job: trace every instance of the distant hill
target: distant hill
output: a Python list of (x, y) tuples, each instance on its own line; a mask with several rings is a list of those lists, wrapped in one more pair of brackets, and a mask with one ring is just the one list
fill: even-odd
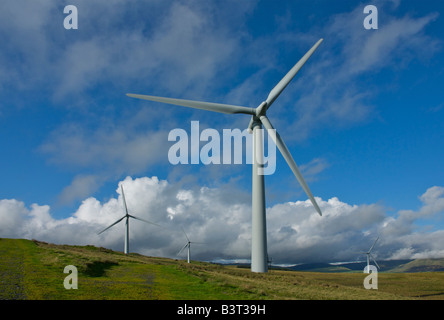
[[(440, 259), (409, 259), (385, 260), (377, 261), (379, 266), (378, 272), (404, 273), (429, 272), (440, 272), (444, 271), (444, 258)], [(362, 273), (367, 264), (366, 260), (357, 262), (331, 263), (324, 263), (320, 262), (316, 263), (304, 263), (296, 265), (285, 265), (287, 266), (273, 265), (269, 266), (269, 270), (279, 270), (298, 271), (317, 272), (334, 273), (357, 272)], [(228, 265), (243, 269), (250, 269), (250, 264), (244, 263), (230, 263), (221, 265)]]
[[(404, 265), (414, 260), (410, 259), (404, 259), (402, 260), (385, 260), (377, 261), (379, 267), (378, 271), (381, 272), (393, 272), (392, 270), (399, 267)], [(355, 262), (351, 263), (347, 263), (336, 265), (346, 268), (350, 270), (356, 271), (363, 272), (363, 271), (367, 264), (367, 262)]]
[[(421, 259), (385, 260), (377, 261), (380, 268), (377, 270), (380, 272), (386, 272), (399, 273), (404, 272), (408, 273), (425, 272), (437, 272), (444, 271), (444, 258), (440, 259)], [(277, 267), (272, 267), (278, 269), (284, 269), (296, 271), (323, 272), (339, 273), (342, 272), (363, 272), (363, 271), (367, 264), (366, 262), (349, 262), (347, 263), (307, 263), (291, 266), (286, 266), (285, 268)]]
[(391, 272), (411, 272), (409, 273), (418, 272), (435, 272), (444, 271), (444, 258), (440, 259), (419, 259), (410, 261), (407, 263), (398, 266), (391, 269)]

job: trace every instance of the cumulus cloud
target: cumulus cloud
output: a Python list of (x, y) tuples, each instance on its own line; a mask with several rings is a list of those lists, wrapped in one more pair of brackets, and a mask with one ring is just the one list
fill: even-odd
[(25, 207), (25, 203), (12, 199), (4, 199), (0, 201), (0, 232), (3, 237), (14, 237), (22, 232), (17, 230), (22, 226), (20, 225), (22, 221), (27, 215), (28, 211)]
[[(62, 12), (64, 5), (60, 3), (37, 0), (30, 3), (25, 0), (5, 0), (0, 15), (0, 39), (9, 44), (3, 47), (0, 57), (2, 72), (11, 76), (8, 80), (14, 87), (29, 90), (34, 86), (44, 89), (53, 98), (60, 102), (67, 102), (80, 93), (87, 94), (98, 85), (107, 85), (114, 84), (121, 88), (131, 82), (137, 81), (142, 84), (137, 88), (156, 88), (173, 92), (194, 91), (202, 94), (232, 55), (236, 47), (240, 46), (242, 33), (233, 32), (233, 23), (215, 23), (221, 19), (233, 22), (242, 20), (243, 15), (254, 7), (254, 2), (231, 2), (202, 4), (198, 1), (181, 2), (177, 1), (147, 1), (129, 6), (126, 1), (119, 0), (107, 1), (92, 1), (77, 0), (70, 3), (77, 6), (79, 18), (79, 29), (74, 31), (64, 30), (63, 21), (66, 15)], [(0, 84), (5, 86), (6, 82), (2, 77)], [(50, 77), (43, 77), (49, 69)], [(237, 7), (235, 14), (231, 10), (233, 6)], [(19, 52), (20, 60), (16, 58)]]
[[(4, 237), (36, 239), (56, 243), (79, 244), (91, 244), (123, 251), (124, 223), (120, 223), (100, 235), (96, 233), (123, 217), (124, 212), (120, 185), (123, 184), (129, 213), (133, 215), (160, 225), (159, 227), (136, 220), (130, 220), (130, 251), (150, 255), (177, 258), (177, 253), (186, 241), (182, 228), (193, 241), (205, 243), (193, 248), (193, 258), (202, 260), (233, 259), (249, 259), (251, 244), (251, 212), (250, 195), (231, 186), (222, 186), (217, 188), (199, 187), (182, 188), (155, 177), (144, 177), (136, 178), (126, 177), (116, 188), (117, 197), (102, 202), (92, 197), (86, 199), (70, 217), (63, 219), (54, 219), (49, 206), (33, 204), (28, 209), (23, 202), (15, 200), (0, 200), (0, 236)], [(444, 187), (430, 187), (420, 198), (424, 203), (418, 211), (410, 211), (413, 218), (405, 219), (405, 211), (398, 212), (397, 216), (389, 216), (383, 206), (376, 204), (347, 204), (334, 197), (327, 200), (316, 198), (323, 212), (322, 218), (316, 214), (309, 200), (275, 204), (267, 209), (268, 247), (269, 254), (276, 263), (295, 263), (321, 261), (330, 262), (357, 260), (356, 252), (368, 249), (378, 234), (381, 238), (373, 253), (379, 259), (442, 257), (444, 253), (440, 245), (444, 239), (444, 231), (415, 230), (418, 219), (425, 217), (421, 214), (427, 211), (426, 218), (443, 212)]]

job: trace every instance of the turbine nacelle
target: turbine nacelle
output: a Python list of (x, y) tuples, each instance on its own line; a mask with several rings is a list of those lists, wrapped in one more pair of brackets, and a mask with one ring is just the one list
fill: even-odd
[(370, 260), (374, 260), (373, 261), (376, 265), (379, 270), (380, 268), (378, 264), (371, 253), (375, 245), (379, 238), (379, 235), (376, 240), (375, 240), (373, 244), (368, 251), (359, 252), (357, 253), (364, 254), (367, 256), (367, 271), (368, 269), (370, 264)]
[(254, 110), (254, 115), (252, 115), (251, 119), (248, 126), (248, 131), (251, 135), (253, 132), (253, 126), (255, 121), (258, 122), (260, 122), (260, 116), (265, 115), (267, 108), (268, 103), (265, 101), (264, 101), (255, 109)]
[(268, 103), (265, 101), (264, 101), (255, 109), (256, 117), (260, 118), (258, 117), (265, 115), (266, 111), (268, 108)]

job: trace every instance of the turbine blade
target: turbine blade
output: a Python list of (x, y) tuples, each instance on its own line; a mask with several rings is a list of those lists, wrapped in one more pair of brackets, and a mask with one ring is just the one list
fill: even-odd
[(372, 255), (370, 254), (371, 259), (375, 262), (376, 266), (380, 269), (379, 265), (378, 264)]
[(121, 218), (109, 226), (98, 233), (98, 235), (99, 235), (110, 228), (118, 223), (123, 220), (126, 216), (125, 216)]
[[(317, 212), (322, 216), (322, 213), (308, 186), (305, 181), (296, 164), (291, 154), (277, 131), (275, 131), (275, 136), (274, 134), (270, 134), (281, 153), (292, 171), (304, 190), (307, 195), (311, 201)], [(268, 118), (265, 116), (261, 116), (260, 119), (262, 123), (266, 129), (270, 130), (274, 129)]]
[(182, 226), (182, 230), (186, 237), (188, 242), (190, 242), (190, 240), (184, 230)]
[(180, 99), (161, 97), (145, 95), (133, 94), (127, 94), (127, 96), (135, 98), (142, 99), (159, 102), (176, 105), (194, 108), (229, 114), (241, 113), (246, 114), (255, 115), (255, 109), (241, 106), (232, 105), (215, 103), (198, 101)]
[(161, 227), (161, 226), (157, 224), (141, 218), (131, 215), (128, 214), (128, 216), (137, 220), (138, 220), (151, 224), (156, 226)]
[(379, 235), (373, 244), (368, 252), (370, 253), (372, 250), (374, 246), (379, 238)]
[(323, 40), (322, 37), (293, 67), (270, 92), (266, 100), (267, 104), (267, 110), (270, 106), (276, 99), (286, 87), (288, 84), (294, 77), (313, 53), (316, 50)]
[(178, 255), (188, 246), (188, 242), (187, 244), (183, 246), (181, 250), (179, 251), (177, 255)]
[(121, 188), (123, 201), (124, 204), (125, 214), (128, 215), (128, 211), (125, 197), (123, 188), (123, 184), (121, 184)]

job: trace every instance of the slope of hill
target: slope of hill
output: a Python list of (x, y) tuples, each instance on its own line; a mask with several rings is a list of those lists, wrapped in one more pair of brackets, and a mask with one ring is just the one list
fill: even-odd
[[(435, 272), (444, 271), (444, 259), (418, 259), (414, 260), (410, 259), (406, 259), (402, 260), (384, 260), (378, 261), (379, 267), (378, 272), (391, 272), (389, 273), (404, 272), (412, 273), (419, 272)], [(323, 272), (362, 272), (366, 266), (367, 262), (352, 262), (348, 263), (333, 264), (323, 263), (309, 263), (286, 267), (288, 269), (298, 271)]]
[(435, 272), (444, 271), (444, 258), (440, 259), (419, 259), (410, 261), (407, 263), (398, 266), (392, 269), (391, 272), (410, 272), (408, 273), (417, 272)]
[[(363, 286), (363, 279), (368, 275), (361, 273), (323, 273), (274, 270), (266, 274), (252, 273), (247, 269), (193, 261), (190, 265), (186, 261), (163, 258), (148, 257), (137, 254), (126, 255), (108, 249), (91, 246), (79, 246), (57, 245), (36, 241), (17, 239), (0, 239), (0, 299), (57, 300), (111, 300), (115, 299), (146, 300), (269, 300), (303, 299), (318, 300), (337, 299), (341, 300), (354, 299), (380, 299), (389, 300), (398, 299), (429, 298), (438, 299), (444, 297), (444, 272), (416, 274), (413, 283), (407, 274), (379, 274), (379, 290), (366, 290)], [(69, 275), (63, 272), (66, 265), (76, 266), (78, 273), (78, 289), (64, 289), (64, 279)]]

